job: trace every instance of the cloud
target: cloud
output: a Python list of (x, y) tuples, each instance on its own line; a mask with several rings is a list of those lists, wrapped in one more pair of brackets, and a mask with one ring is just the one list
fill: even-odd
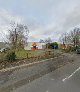
[(18, 23), (22, 23), (23, 22), (23, 18), (20, 16), (15, 15), (12, 13), (6, 10), (2, 9), (0, 11), (0, 19), (4, 20), (0, 22), (2, 23), (3, 21), (5, 24), (10, 23), (12, 22), (10, 21)]
[(60, 34), (59, 30), (60, 32), (60, 28), (57, 28), (56, 24), (55, 26), (54, 23), (52, 24), (53, 23), (49, 24), (48, 24), (44, 26), (36, 26), (38, 27), (31, 31), (30, 29), (29, 37), (29, 41), (39, 41), (41, 39), (45, 40), (45, 39), (49, 37), (54, 41), (58, 41), (58, 39), (60, 35), (59, 32)]
[[(43, 10), (41, 11), (44, 11), (45, 9), (44, 15), (47, 13), (48, 19), (47, 17), (46, 20), (47, 20), (45, 25), (44, 26), (42, 22), (42, 25), (39, 26), (38, 24), (35, 28), (35, 30), (33, 25), (33, 29), (32, 31), (30, 30), (31, 31), (29, 37), (30, 35), (30, 39), (34, 40), (33, 39), (37, 41), (37, 40), (42, 39), (46, 39), (44, 38), (50, 37), (54, 40), (52, 41), (58, 41), (58, 40), (62, 33), (69, 31), (70, 31), (71, 28), (79, 24), (79, 17), (80, 19), (79, 9), (77, 10), (76, 6), (79, 6), (80, 1), (78, 0), (77, 1), (75, 0), (72, 1), (72, 0), (65, 1), (65, 0), (58, 1), (56, 0), (57, 1), (53, 0), (54, 1), (50, 0), (50, 2), (48, 2), (48, 0), (46, 2), (47, 3), (46, 5), (45, 2), (44, 3), (45, 0), (43, 1), (41, 0), (39, 5), (43, 2), (42, 6), (41, 7), (41, 10), (43, 8)], [(47, 11), (46, 7), (47, 4), (49, 5), (47, 6), (51, 5), (50, 9), (49, 7), (48, 10), (46, 13), (46, 9)], [(45, 4), (44, 8), (43, 7), (43, 3), (44, 4)], [(36, 22), (33, 23), (36, 24)], [(52, 5), (51, 3), (52, 1)], [(39, 7), (40, 7), (40, 6), (37, 6)], [(43, 23), (43, 20), (42, 21)]]
[[(80, 24), (80, 11), (79, 13), (80, 8), (79, 3), (80, 5), (80, 0), (15, 0), (10, 2), (7, 3), (6, 5), (6, 2), (4, 7), (5, 7), (10, 10), (12, 11), (10, 11), (3, 9), (0, 10), (0, 33), (2, 33), (2, 30), (5, 34), (8, 32), (4, 31), (9, 28), (11, 20), (12, 21), (14, 21), (20, 23), (25, 23), (28, 27), (29, 31), (30, 29), (29, 37), (29, 41), (39, 41), (41, 39), (45, 39), (49, 37), (50, 37), (54, 40), (52, 41), (58, 41), (59, 38), (62, 33), (65, 32), (69, 31), (71, 28), (76, 26)], [(10, 7), (6, 6), (9, 3), (10, 5)], [(16, 4), (16, 5), (14, 4), (15, 2)], [(17, 10), (16, 8), (17, 6)], [(0, 39), (1, 41), (1, 37)]]
[(77, 27), (75, 26), (80, 26), (80, 14), (79, 9), (80, 11), (80, 6), (76, 6), (78, 7), (75, 7), (73, 11), (67, 16), (65, 20), (64, 25), (63, 25), (66, 30), (68, 30), (70, 28)]
[(7, 11), (3, 9), (1, 9), (0, 12), (0, 41), (5, 41), (6, 39), (6, 35), (9, 33), (7, 31), (10, 27), (10, 23), (13, 22), (18, 23), (22, 23), (23, 22), (23, 18), (19, 16), (13, 15), (15, 14), (10, 13)]

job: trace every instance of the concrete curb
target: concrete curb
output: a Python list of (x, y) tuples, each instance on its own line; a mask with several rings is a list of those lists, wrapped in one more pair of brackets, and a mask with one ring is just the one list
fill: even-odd
[(24, 64), (22, 65), (9, 68), (1, 69), (0, 72), (4, 72), (9, 71), (16, 69), (27, 67), (37, 64), (41, 63), (46, 62), (52, 59), (56, 58), (58, 57), (54, 57), (54, 58), (47, 59), (35, 62), (27, 64)]

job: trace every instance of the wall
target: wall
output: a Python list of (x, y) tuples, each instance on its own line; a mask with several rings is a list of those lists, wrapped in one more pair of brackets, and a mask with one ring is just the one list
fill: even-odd
[[(31, 45), (35, 42), (28, 42), (28, 45), (25, 45), (24, 48), (26, 50), (32, 50), (30, 49), (34, 46)], [(35, 46), (39, 49), (44, 49), (43, 45), (44, 47), (45, 45), (45, 43), (42, 43), (36, 42), (37, 46)]]

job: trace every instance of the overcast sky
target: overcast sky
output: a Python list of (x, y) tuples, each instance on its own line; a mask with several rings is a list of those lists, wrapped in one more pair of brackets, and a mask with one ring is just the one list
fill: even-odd
[(68, 31), (72, 28), (76, 26), (80, 25), (80, 0), (0, 0), (0, 41), (4, 40), (5, 39), (5, 35), (4, 37), (3, 33), (7, 34), (6, 30), (8, 29), (11, 21), (15, 21), (17, 23), (22, 23), (27, 25), (29, 30), (30, 30), (29, 37), (29, 41), (39, 41), (41, 39), (45, 39), (49, 37), (50, 37), (54, 40), (52, 41), (58, 41), (59, 38), (61, 34)]

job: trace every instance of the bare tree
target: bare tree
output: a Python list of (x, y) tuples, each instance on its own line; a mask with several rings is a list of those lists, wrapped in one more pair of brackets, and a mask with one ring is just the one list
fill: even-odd
[(60, 38), (60, 40), (63, 44), (67, 44), (68, 42), (68, 33), (63, 33)]
[(75, 28), (68, 33), (63, 34), (60, 39), (63, 43), (72, 44), (76, 47), (76, 46), (80, 44), (80, 28)]
[(80, 41), (79, 43), (80, 37), (80, 28), (76, 28), (72, 30), (70, 34), (71, 34), (71, 42), (73, 42), (74, 46), (75, 46), (79, 45)]
[(46, 38), (48, 39), (45, 39), (46, 47), (48, 50), (48, 46), (52, 41), (50, 37)]
[(24, 47), (24, 44), (27, 44), (28, 35), (29, 31), (26, 25), (20, 24), (15, 24), (15, 23), (11, 25), (11, 29), (7, 30), (9, 31), (9, 41), (11, 44), (13, 48), (19, 48), (20, 46), (20, 48)]
[(42, 39), (41, 38), (39, 42), (41, 43), (45, 43), (46, 42)]

